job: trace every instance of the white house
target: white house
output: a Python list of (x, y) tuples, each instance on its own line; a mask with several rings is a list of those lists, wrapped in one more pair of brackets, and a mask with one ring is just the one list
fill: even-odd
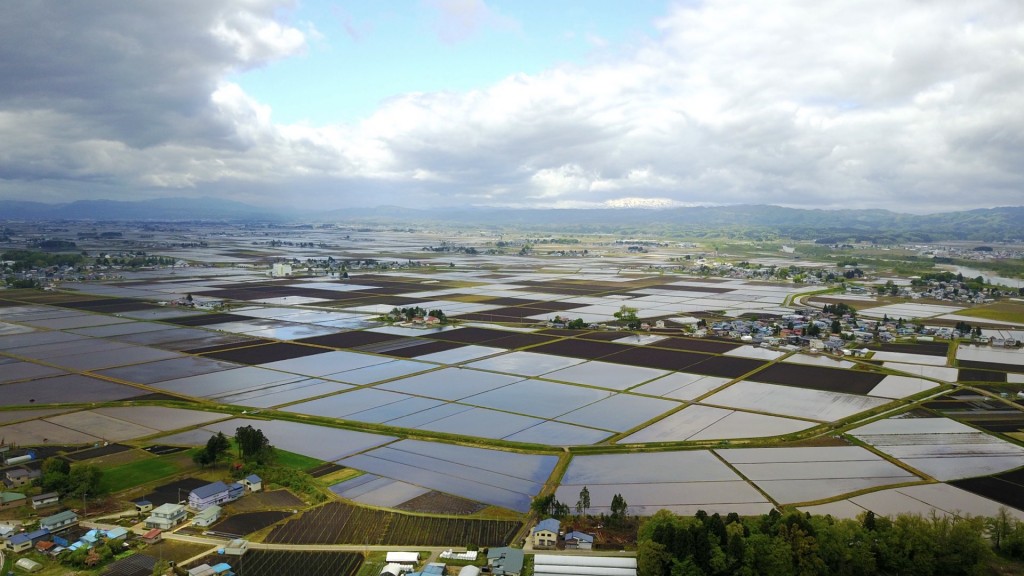
[(262, 488), (262, 479), (257, 475), (253, 474), (248, 476), (241, 480), (241, 484), (245, 487), (247, 491), (252, 492), (259, 492)]
[(550, 518), (540, 522), (531, 529), (530, 536), (532, 545), (535, 549), (554, 548), (557, 544), (558, 534), (560, 527), (558, 519)]
[(221, 507), (216, 505), (211, 505), (199, 512), (193, 519), (193, 526), (207, 527), (215, 523), (220, 517)]
[(146, 528), (158, 528), (166, 531), (180, 524), (186, 519), (187, 513), (185, 505), (166, 503), (152, 510), (151, 515), (145, 519), (145, 524)]

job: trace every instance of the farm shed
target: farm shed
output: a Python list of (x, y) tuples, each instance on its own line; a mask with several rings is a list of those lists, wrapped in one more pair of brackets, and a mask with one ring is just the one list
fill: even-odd
[(380, 576), (399, 576), (402, 574), (411, 572), (415, 566), (408, 564), (387, 563), (381, 570)]
[(235, 539), (230, 541), (224, 549), (224, 555), (241, 556), (248, 550), (248, 541), (244, 539)]
[(497, 547), (488, 549), (488, 565), (492, 573), (496, 576), (519, 576), (522, 570), (524, 561), (524, 554), (523, 550), (509, 547)]
[(636, 576), (636, 558), (630, 558), (547, 555), (539, 554), (534, 556), (534, 576)]
[(59, 495), (55, 492), (49, 492), (34, 496), (31, 499), (31, 506), (36, 509), (58, 504), (59, 500)]
[(398, 551), (394, 552), (386, 552), (386, 563), (411, 564), (419, 563), (419, 552), (403, 552)]
[(27, 572), (33, 573), (42, 570), (43, 566), (39, 563), (27, 558), (20, 558), (14, 565), (18, 568)]
[(461, 568), (458, 576), (480, 576), (480, 571), (479, 567), (473, 565), (469, 565)]
[(155, 528), (148, 531), (142, 535), (143, 541), (147, 544), (154, 544), (162, 540), (162, 532), (159, 528)]

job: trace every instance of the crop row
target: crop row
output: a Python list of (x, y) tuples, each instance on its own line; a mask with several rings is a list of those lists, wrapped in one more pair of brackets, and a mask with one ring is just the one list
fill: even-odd
[(462, 546), (470, 544), (485, 546), (501, 546), (509, 543), (521, 526), (520, 522), (419, 516), (356, 507), (343, 503), (333, 502), (307, 512), (300, 517), (275, 528), (268, 536), (267, 542), (293, 544), (352, 544), (385, 545)]
[(355, 576), (364, 562), (362, 554), (349, 552), (261, 550), (252, 549), (243, 556), (239, 557), (234, 568), (239, 576), (304, 576), (326, 574), (334, 576)]

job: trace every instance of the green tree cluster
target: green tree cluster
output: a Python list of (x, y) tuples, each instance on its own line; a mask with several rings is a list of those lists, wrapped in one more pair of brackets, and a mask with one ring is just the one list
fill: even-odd
[(901, 515), (892, 520), (867, 515), (860, 521), (834, 519), (830, 516), (817, 516), (796, 512), (781, 514), (776, 511), (758, 518), (742, 519), (731, 513), (725, 518), (700, 511), (693, 517), (682, 517), (662, 509), (640, 528), (637, 557), (639, 576), (764, 575), (780, 576), (829, 574), (839, 576), (894, 574), (919, 576), (940, 575), (972, 575), (982, 573), (993, 551), (985, 537), (987, 523), (981, 518), (922, 517), (918, 515)]
[(102, 476), (102, 471), (98, 466), (87, 464), (77, 464), (73, 466), (67, 461), (60, 458), (49, 458), (43, 461), (40, 482), (44, 491), (58, 493), (62, 496), (71, 496), (80, 498), (86, 495), (98, 495), (100, 491), (100, 484)]
[(250, 425), (236, 428), (235, 440), (237, 445), (240, 458), (247, 462), (254, 462), (258, 464), (265, 464), (269, 462), (273, 459), (274, 449), (260, 429), (255, 429)]
[(216, 434), (211, 436), (205, 447), (204, 447), (193, 454), (193, 461), (202, 468), (208, 465), (215, 465), (230, 448), (230, 441), (221, 431)]
[(570, 515), (570, 508), (568, 504), (558, 501), (553, 493), (534, 498), (531, 503), (531, 510), (539, 516), (548, 516), (563, 519)]

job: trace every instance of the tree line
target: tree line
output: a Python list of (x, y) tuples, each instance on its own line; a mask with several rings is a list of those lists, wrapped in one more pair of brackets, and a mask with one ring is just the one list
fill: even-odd
[(993, 548), (1011, 557), (1024, 558), (1024, 522), (1016, 521), (1004, 510), (996, 518), (901, 515), (891, 519), (868, 512), (858, 520), (844, 520), (798, 512), (780, 513), (775, 510), (759, 517), (741, 518), (734, 512), (725, 517), (700, 511), (688, 518), (663, 509), (646, 521), (639, 531), (637, 559), (639, 576), (797, 575), (804, 576), (823, 574), (850, 576), (881, 574), (921, 576), (939, 575), (952, 576), (984, 573), (993, 555)]

